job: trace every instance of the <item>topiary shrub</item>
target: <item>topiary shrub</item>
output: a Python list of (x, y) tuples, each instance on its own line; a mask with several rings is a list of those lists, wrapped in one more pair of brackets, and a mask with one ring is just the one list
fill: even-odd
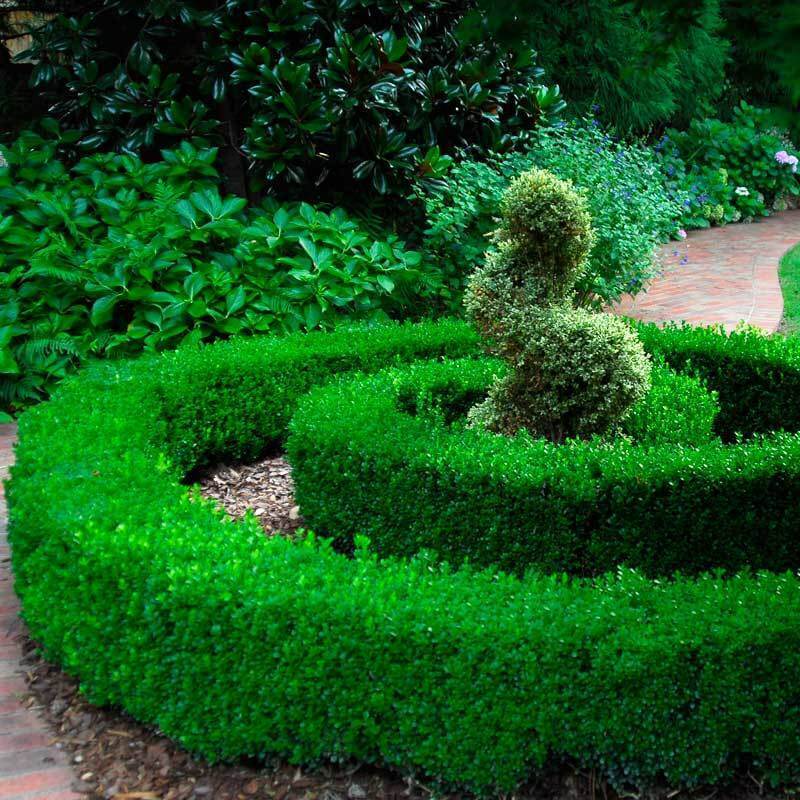
[(472, 410), (471, 421), (496, 433), (513, 434), (522, 428), (555, 441), (606, 432), (624, 417), (629, 408), (647, 392), (651, 364), (632, 330), (619, 317), (573, 308), (567, 299), (584, 267), (594, 236), (585, 202), (570, 184), (543, 170), (530, 170), (512, 182), (501, 204), (503, 220), (495, 235), (500, 247), (488, 255), (484, 266), (475, 271), (468, 284), (464, 302), (468, 315), (488, 341), (488, 349), (508, 361), (513, 370), (493, 384), (487, 399)]

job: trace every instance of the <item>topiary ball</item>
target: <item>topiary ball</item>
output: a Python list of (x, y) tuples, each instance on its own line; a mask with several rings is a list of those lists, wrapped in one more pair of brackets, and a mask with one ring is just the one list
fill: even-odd
[(470, 413), (471, 423), (498, 433), (512, 435), (523, 429), (536, 436), (543, 436), (557, 443), (572, 437), (585, 437), (610, 431), (623, 419), (633, 405), (644, 397), (650, 386), (651, 364), (641, 343), (627, 324), (617, 316), (559, 305), (533, 311), (515, 333), (515, 339), (527, 343), (516, 359), (511, 373), (495, 382), (486, 401), (473, 408)]
[(522, 174), (512, 181), (501, 203), (502, 222), (497, 234), (498, 241), (507, 243), (506, 258), (509, 267), (519, 280), (532, 280), (542, 285), (539, 303), (557, 302), (567, 297), (584, 268), (594, 237), (586, 201), (569, 183), (544, 170), (534, 169)]

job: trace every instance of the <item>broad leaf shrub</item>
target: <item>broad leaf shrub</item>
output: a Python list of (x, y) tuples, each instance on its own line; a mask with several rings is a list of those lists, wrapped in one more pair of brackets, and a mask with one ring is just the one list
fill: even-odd
[(637, 144), (623, 144), (588, 120), (537, 131), (525, 152), (491, 156), (486, 162), (467, 160), (456, 163), (443, 180), (443, 184), (422, 193), (428, 217), (423, 246), (430, 261), (440, 266), (453, 309), (459, 307), (465, 279), (481, 263), (499, 215), (501, 197), (512, 179), (531, 168), (546, 169), (562, 179), (569, 180), (586, 196), (595, 236), (586, 271), (578, 283), (578, 298), (582, 304), (608, 304), (627, 292), (636, 293), (657, 271), (653, 256), (655, 247), (677, 232), (680, 212), (677, 200), (667, 194), (659, 165), (651, 150)]
[[(55, 399), (23, 414), (9, 494), (13, 559), (26, 620), (47, 654), (76, 676), (92, 702), (115, 704), (211, 759), (278, 754), (300, 764), (353, 758), (487, 794), (510, 791), (538, 770), (567, 760), (596, 769), (622, 787), (658, 781), (694, 785), (725, 779), (739, 767), (776, 783), (800, 777), (799, 695), (791, 676), (800, 671), (800, 585), (793, 574), (716, 576), (653, 582), (627, 569), (589, 583), (532, 573), (522, 580), (496, 573), (446, 569), (426, 558), (380, 561), (361, 543), (352, 560), (312, 538), (299, 542), (264, 537), (253, 518), (236, 524), (178, 484), (183, 473), (207, 454), (203, 449), (175, 453), (193, 425), (200, 448), (231, 447), (231, 452), (253, 452), (283, 434), (286, 418), (271, 415), (311, 383), (352, 367), (368, 369), (398, 357), (458, 355), (445, 339), (463, 326), (392, 329), (393, 333), (295, 335), (283, 361), (276, 357), (285, 342), (250, 340), (149, 357), (143, 363), (101, 364), (61, 387)], [(174, 429), (163, 394), (180, 395), (185, 414), (180, 430)]]
[(701, 228), (767, 216), (774, 210), (785, 210), (788, 200), (800, 194), (797, 166), (800, 153), (781, 130), (776, 129), (769, 110), (754, 108), (743, 101), (733, 111), (733, 119), (727, 122), (717, 119), (694, 119), (685, 131), (669, 129), (654, 148), (660, 160), (668, 191), (681, 207), (681, 226), (686, 229)]
[(109, 357), (174, 347), (187, 339), (197, 341), (241, 333), (288, 332), (300, 329), (330, 328), (343, 319), (383, 319), (408, 313), (436, 288), (436, 275), (426, 275), (419, 253), (406, 249), (393, 234), (375, 241), (340, 208), (327, 212), (305, 204), (279, 205), (272, 201), (247, 208), (244, 199), (223, 195), (215, 165), (216, 149), (197, 149), (186, 143), (150, 164), (133, 156), (107, 154), (82, 159), (71, 168), (55, 158), (55, 145), (27, 132), (7, 152), (8, 165), (0, 171), (0, 397), (3, 407), (17, 407), (42, 398), (72, 367), (90, 357)]
[(36, 32), (30, 55), (36, 62), (31, 85), (48, 96), (59, 119), (82, 133), (78, 145), (89, 152), (99, 147), (145, 153), (191, 138), (226, 147), (242, 181), (246, 166), (250, 185), (309, 201), (354, 196), (405, 196), (412, 180), (435, 181), (442, 168), (441, 156), (464, 146), (476, 152), (509, 146), (564, 107), (557, 86), (546, 86), (533, 49), (524, 45), (511, 52), (487, 34), (467, 42), (459, 26), (466, 13), (478, 14), (474, 3), (445, 0), (356, 0), (331, 4), (325, 0), (278, 0), (268, 3), (230, 0), (214, 9), (201, 0), (125, 2), (101, 0), (81, 14), (62, 14)]
[[(623, 439), (572, 440), (559, 445), (520, 434), (515, 437), (491, 435), (462, 425), (445, 426), (439, 418), (409, 414), (398, 400), (392, 383), (400, 378), (379, 376), (316, 390), (303, 400), (292, 422), (288, 449), (299, 503), (309, 527), (324, 535), (334, 535), (345, 548), (356, 534), (367, 535), (381, 555), (406, 556), (428, 548), (450, 563), (469, 562), (519, 573), (527, 569), (597, 576), (625, 564), (654, 577), (716, 569), (793, 569), (800, 561), (800, 550), (795, 533), (800, 506), (800, 435), (777, 434), (730, 446), (710, 439), (693, 446), (658, 436), (659, 418), (645, 421), (641, 444)], [(471, 397), (490, 390), (492, 379), (466, 364), (466, 395)], [(708, 401), (701, 395), (686, 398), (708, 420)], [(448, 367), (450, 376), (450, 382), (459, 380), (456, 367)], [(654, 424), (655, 437), (648, 437), (647, 422)], [(690, 418), (696, 410), (690, 406), (685, 415)]]

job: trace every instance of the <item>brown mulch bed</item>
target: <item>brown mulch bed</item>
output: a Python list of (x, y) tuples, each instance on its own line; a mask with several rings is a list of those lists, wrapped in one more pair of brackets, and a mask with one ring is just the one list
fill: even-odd
[(230, 466), (221, 464), (199, 476), (197, 480), (202, 495), (217, 501), (231, 517), (239, 520), (248, 510), (252, 511), (268, 535), (293, 533), (302, 523), (298, 508), (294, 502), (294, 486), (291, 475), (291, 467), (282, 455), (263, 459), (254, 464)]
[[(41, 658), (32, 642), (25, 638), (23, 662), (31, 694), (26, 704), (39, 709), (51, 726), (55, 745), (69, 753), (77, 776), (73, 789), (93, 800), (193, 800), (198, 797), (213, 800), (429, 800), (457, 800), (463, 795), (434, 793), (429, 787), (386, 770), (357, 764), (329, 766), (307, 771), (281, 761), (212, 766), (193, 758), (161, 733), (116, 710), (91, 706), (78, 691), (77, 682)], [(267, 533), (289, 535), (302, 523), (294, 502), (290, 467), (282, 457), (273, 457), (248, 466), (220, 466), (199, 477), (202, 495), (216, 499), (233, 517), (239, 517), (252, 508)], [(505, 800), (619, 800), (619, 795), (592, 774), (565, 767)], [(665, 787), (643, 795), (627, 794), (623, 796), (645, 800), (712, 800), (748, 800), (796, 797), (795, 793), (769, 793), (749, 776), (744, 776), (730, 788), (677, 792)]]

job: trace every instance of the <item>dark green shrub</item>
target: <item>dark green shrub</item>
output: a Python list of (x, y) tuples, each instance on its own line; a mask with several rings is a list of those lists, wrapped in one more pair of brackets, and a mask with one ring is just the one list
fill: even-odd
[(33, 74), (33, 87), (48, 94), (60, 119), (83, 132), (79, 146), (92, 150), (101, 147), (146, 153), (192, 136), (225, 147), (231, 175), (243, 184), (245, 165), (256, 177), (250, 185), (315, 202), (322, 197), (348, 202), (359, 195), (407, 195), (411, 181), (435, 179), (442, 169), (441, 155), (463, 146), (476, 152), (507, 145), (563, 106), (557, 88), (546, 88), (530, 46), (509, 53), (487, 36), (470, 43), (460, 37), (459, 23), (475, 4), (442, 0), (362, 0), (332, 4), (324, 0), (279, 0), (267, 3), (233, 0), (214, 10), (201, 0), (122, 2), (100, 0), (80, 16), (61, 15), (36, 36), (31, 56), (39, 62)]
[(523, 436), (500, 437), (457, 425), (445, 426), (446, 414), (411, 414), (400, 400), (398, 387), (428, 386), (435, 380), (449, 388), (437, 392), (440, 398), (472, 397), (489, 388), (497, 368), (494, 363), (461, 362), (407, 367), (394, 374), (358, 379), (317, 390), (302, 400), (292, 423), (288, 447), (299, 503), (309, 526), (348, 547), (356, 534), (366, 534), (381, 555), (409, 555), (428, 548), (453, 564), (470, 563), (520, 573), (528, 569), (596, 576), (624, 564), (652, 575), (752, 568), (795, 569), (800, 562), (800, 546), (794, 533), (800, 506), (800, 435), (777, 435), (737, 445), (724, 445), (709, 436), (714, 403), (705, 392), (692, 391), (684, 400), (675, 425), (694, 432), (695, 441), (673, 443), (663, 417), (651, 418), (660, 401), (658, 389), (630, 431), (642, 444), (621, 439), (578, 441), (557, 445)]
[(651, 385), (646, 395), (632, 407), (623, 424), (624, 432), (631, 436), (635, 443), (644, 445), (669, 443), (684, 446), (697, 446), (708, 443), (714, 438), (714, 424), (720, 409), (716, 393), (708, 391), (703, 382), (690, 375), (674, 372), (657, 361), (651, 372)]
[(637, 332), (647, 350), (664, 358), (668, 365), (680, 372), (699, 373), (719, 398), (720, 412), (715, 422), (715, 431), (727, 441), (733, 441), (739, 433), (745, 436), (779, 430), (792, 432), (800, 431), (800, 354), (796, 343), (781, 336), (767, 337), (760, 331), (750, 329), (727, 335), (718, 329), (671, 325), (662, 330), (650, 325), (637, 325)]
[(543, 168), (572, 183), (585, 196), (595, 234), (585, 271), (578, 281), (578, 299), (581, 304), (607, 305), (627, 292), (636, 292), (657, 272), (653, 256), (655, 247), (676, 232), (680, 210), (676, 201), (669, 198), (658, 162), (649, 147), (613, 141), (609, 134), (587, 122), (537, 130), (525, 152), (491, 156), (487, 162), (463, 161), (455, 164), (439, 187), (423, 193), (427, 216), (424, 246), (429, 261), (441, 268), (453, 308), (458, 307), (466, 276), (482, 263), (491, 232), (497, 225), (502, 195), (511, 180), (531, 168)]
[(436, 289), (435, 275), (426, 274), (419, 254), (409, 250), (392, 234), (376, 242), (340, 208), (328, 212), (303, 204), (246, 206), (244, 199), (221, 194), (214, 149), (198, 150), (186, 142), (151, 165), (129, 155), (104, 155), (85, 158), (69, 169), (54, 157), (54, 145), (27, 133), (7, 150), (8, 168), (0, 168), (0, 399), (3, 407), (18, 407), (42, 398), (71, 368), (92, 356), (109, 357), (174, 347), (183, 342), (223, 337), (238, 333), (287, 332), (300, 329), (329, 328), (346, 318), (375, 320), (408, 314)]
[[(792, 676), (800, 670), (800, 584), (792, 574), (652, 582), (626, 570), (590, 583), (533, 575), (522, 581), (490, 572), (448, 571), (426, 559), (379, 561), (361, 545), (352, 561), (317, 542), (265, 538), (253, 520), (233, 524), (177, 484), (184, 470), (221, 448), (248, 454), (282, 433), (287, 414), (280, 402), (332, 372), (391, 361), (396, 335), (402, 358), (453, 351), (447, 336), (472, 337), (463, 325), (346, 334), (294, 335), (282, 360), (278, 339), (238, 341), (121, 364), (102, 364), (62, 387), (55, 399), (23, 414), (9, 495), (14, 566), (26, 620), (47, 654), (78, 678), (91, 702), (114, 704), (212, 759), (278, 754), (298, 763), (355, 758), (487, 794), (510, 791), (537, 770), (569, 760), (627, 787), (660, 781), (693, 786), (726, 778), (739, 767), (768, 780), (794, 782), (800, 775), (800, 748), (796, 737), (800, 698)], [(175, 433), (163, 392), (181, 400), (184, 421)], [(198, 434), (198, 449), (179, 451), (192, 428)]]
[(510, 366), (509, 372), (494, 382), (485, 401), (471, 411), (471, 422), (495, 433), (513, 434), (522, 429), (558, 442), (570, 437), (604, 433), (625, 417), (629, 407), (644, 395), (649, 383), (650, 364), (635, 334), (619, 317), (572, 307), (569, 299), (592, 244), (593, 233), (584, 199), (574, 191), (572, 185), (543, 170), (529, 170), (512, 181), (501, 202), (502, 221), (494, 236), (499, 246), (470, 277), (465, 295), (466, 313), (484, 337), (488, 351), (502, 357)]
[(508, 3), (506, 11), (523, 17), (511, 25), (524, 32), (536, 43), (541, 65), (558, 80), (572, 108), (585, 113), (594, 107), (605, 123), (615, 126), (620, 133), (642, 133), (673, 120), (684, 125), (694, 117), (708, 114), (725, 87), (725, 67), (729, 44), (720, 34), (719, 0), (701, 0), (692, 4), (692, 13), (681, 30), (679, 40), (673, 47), (665, 34), (664, 17), (672, 13), (645, 3), (632, 4), (603, 0), (585, 0), (579, 3), (538, 2)]

